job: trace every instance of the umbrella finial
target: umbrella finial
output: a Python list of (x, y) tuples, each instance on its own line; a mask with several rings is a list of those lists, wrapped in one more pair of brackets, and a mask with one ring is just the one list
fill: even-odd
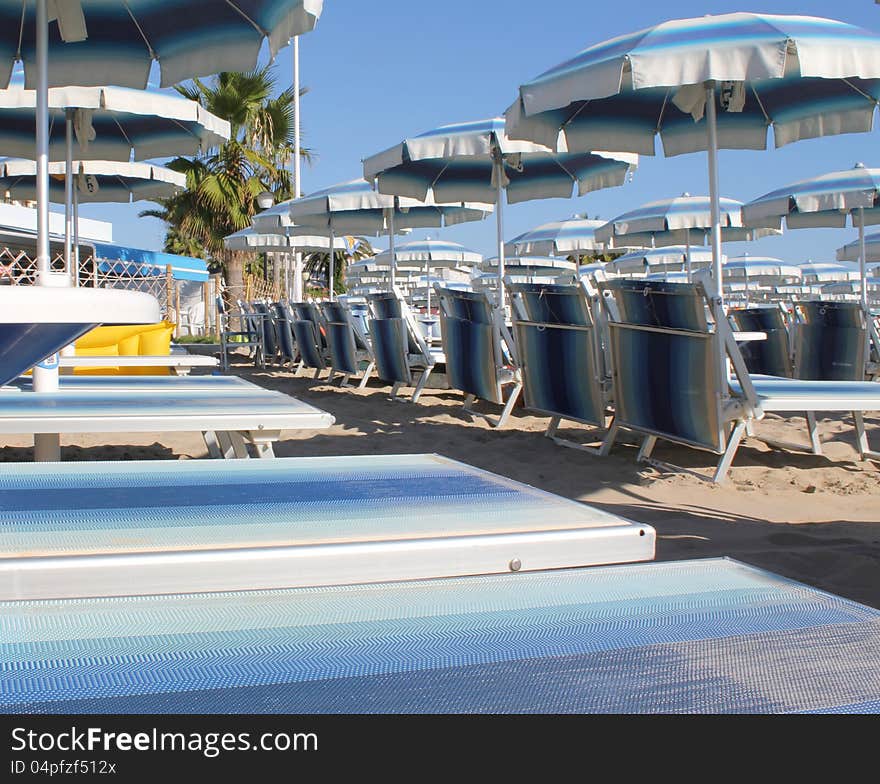
[(857, 162), (854, 166), (855, 169), (862, 169), (866, 168), (864, 163), (862, 162)]

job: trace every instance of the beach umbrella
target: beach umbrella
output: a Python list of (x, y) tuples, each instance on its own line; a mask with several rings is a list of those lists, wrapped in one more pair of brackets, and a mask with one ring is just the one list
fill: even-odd
[[(864, 226), (880, 223), (880, 169), (867, 168), (861, 163), (851, 169), (830, 173), (794, 183), (772, 191), (750, 202), (743, 207), (743, 219), (749, 225), (779, 227), (784, 223), (789, 229), (820, 227), (843, 228), (850, 222), (859, 230), (859, 259), (861, 276), (866, 277), (865, 239)], [(862, 303), (867, 307), (866, 295)]]
[(674, 246), (650, 248), (633, 251), (617, 258), (605, 265), (606, 269), (620, 275), (646, 274), (670, 271), (691, 273), (693, 267), (704, 267), (712, 264), (712, 253), (711, 248), (678, 246)]
[[(619, 215), (596, 230), (596, 239), (611, 246), (618, 244), (646, 247), (657, 247), (683, 244), (685, 248), (685, 271), (690, 272), (691, 257), (690, 248), (692, 241), (701, 246), (709, 240), (712, 224), (712, 206), (709, 196), (692, 196), (686, 193), (679, 197), (654, 201)], [(733, 199), (720, 197), (718, 201), (722, 242), (753, 240), (771, 234), (781, 234), (781, 231), (767, 228), (749, 229), (743, 227), (741, 215), (742, 203)]]
[(859, 270), (843, 263), (827, 262), (809, 262), (798, 265), (802, 272), (804, 283), (809, 284), (850, 281), (857, 281), (861, 278)]
[(540, 144), (512, 140), (506, 135), (502, 117), (444, 126), (411, 138), (364, 160), (364, 177), (375, 182), (380, 193), (419, 199), (431, 197), (440, 203), (461, 199), (494, 203), (496, 208), (498, 259), (498, 307), (504, 307), (505, 256), (503, 218), (504, 193), (510, 204), (538, 198), (571, 197), (573, 188), (581, 195), (594, 190), (623, 184), (637, 163), (637, 156), (626, 153), (603, 152), (557, 153)]
[[(827, 296), (836, 297), (844, 300), (861, 298), (862, 290), (862, 282), (846, 281), (840, 281), (825, 284), (821, 288), (822, 294)], [(864, 280), (864, 289), (867, 293), (868, 300), (870, 304), (875, 304), (880, 303), (880, 277), (867, 276)]]
[[(396, 248), (395, 253), (396, 264), (424, 264), (425, 276), (430, 277), (432, 268), (455, 268), (463, 266), (476, 266), (483, 262), (482, 254), (469, 250), (460, 244), (443, 240), (426, 239), (404, 243)], [(393, 263), (390, 251), (386, 251), (376, 255), (376, 262), (382, 261), (389, 264)], [(431, 307), (431, 287), (427, 286), (427, 304), (429, 316)]]
[[(866, 261), (866, 265), (870, 266), (874, 262), (880, 262), (880, 233), (865, 236), (864, 243), (857, 241), (851, 242), (837, 249), (836, 254), (837, 261), (858, 261), (863, 255)], [(864, 246), (864, 253), (862, 253), (862, 243)]]
[[(305, 226), (318, 228), (332, 237), (341, 233), (380, 235), (388, 234), (390, 243), (392, 287), (394, 283), (395, 234), (414, 228), (438, 228), (483, 219), (492, 211), (490, 204), (464, 200), (445, 202), (428, 197), (423, 199), (391, 196), (379, 193), (365, 180), (359, 179), (335, 185), (287, 202), (287, 218)], [(331, 255), (331, 277), (333, 272)]]
[[(96, 203), (125, 202), (160, 199), (174, 194), (186, 186), (186, 175), (155, 164), (90, 160), (74, 162), (72, 169), (79, 202)], [(37, 163), (28, 159), (0, 158), (0, 192), (13, 200), (26, 201), (35, 199), (37, 191)], [(65, 181), (66, 167), (63, 162), (50, 164), (49, 202), (63, 203), (65, 199)]]
[(797, 283), (802, 280), (803, 274), (800, 267), (772, 257), (746, 255), (728, 258), (723, 267), (723, 283), (727, 288), (732, 284), (741, 283), (747, 298), (749, 294), (764, 285)]
[[(666, 156), (707, 150), (714, 279), (721, 283), (722, 244), (717, 155), (718, 149), (766, 149), (769, 127), (777, 147), (805, 138), (870, 130), (880, 91), (880, 35), (847, 23), (813, 17), (746, 13), (732, 13), (669, 21), (596, 44), (520, 87), (517, 99), (505, 114), (509, 136), (569, 150), (615, 149), (653, 155), (658, 133)], [(720, 335), (715, 339), (718, 354), (725, 352)]]
[(519, 235), (505, 244), (505, 255), (513, 256), (522, 255), (579, 255), (600, 253), (604, 252), (603, 244), (595, 239), (595, 230), (603, 225), (605, 221), (588, 219), (580, 216), (575, 216), (564, 220), (543, 224)]

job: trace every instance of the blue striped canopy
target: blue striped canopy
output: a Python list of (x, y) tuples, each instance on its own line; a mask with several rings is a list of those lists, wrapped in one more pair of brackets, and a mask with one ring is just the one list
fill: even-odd
[[(227, 121), (213, 115), (196, 102), (178, 95), (116, 87), (71, 87), (50, 89), (49, 160), (64, 161), (66, 156), (66, 134), (65, 109), (75, 113), (74, 123), (94, 130), (94, 139), (75, 145), (75, 156), (79, 159), (112, 160), (127, 161), (196, 154), (216, 146), (229, 138), (231, 131)], [(36, 91), (10, 88), (0, 91), (0, 148), (7, 156), (33, 158), (36, 129)]]
[[(617, 216), (596, 230), (595, 235), (599, 242), (647, 247), (685, 244), (689, 241), (701, 245), (705, 243), (711, 230), (711, 204), (708, 196), (691, 196), (687, 194), (679, 197), (655, 201)], [(748, 229), (743, 227), (741, 212), (742, 202), (727, 198), (720, 198), (721, 233), (723, 241), (736, 241), (753, 240), (763, 236), (782, 233), (771, 229)]]
[[(84, 20), (87, 38), (71, 45), (64, 42), (58, 25), (50, 22), (49, 65), (49, 86), (113, 84), (142, 89), (146, 87), (151, 67), (155, 61), (160, 67), (162, 87), (170, 86), (190, 78), (209, 75), (224, 70), (252, 70), (256, 65), (262, 44), (266, 39), (272, 57), (293, 37), (313, 29), (322, 11), (323, 0), (81, 0), (77, 3), (64, 3), (73, 23), (66, 27), (68, 37), (78, 21)], [(0, 0), (0, 84), (8, 85), (15, 60), (23, 59), (27, 87), (36, 85), (35, 51), (35, 3), (18, 0)], [(76, 5), (82, 7), (82, 16), (77, 20)]]
[(723, 274), (725, 281), (731, 280), (756, 280), (761, 282), (782, 281), (797, 282), (803, 277), (802, 268), (775, 258), (745, 255), (738, 257), (731, 257), (723, 266)]
[[(880, 262), (880, 233), (865, 236), (866, 263)], [(858, 261), (860, 256), (859, 241), (854, 241), (843, 246), (836, 251), (836, 257), (838, 261)]]
[(604, 222), (600, 220), (592, 220), (579, 216), (574, 217), (541, 225), (519, 235), (505, 244), (505, 253), (512, 255), (562, 255), (588, 253), (602, 250), (602, 243), (596, 239), (595, 232)]
[(856, 214), (860, 209), (864, 210), (864, 225), (880, 224), (880, 169), (864, 167), (860, 164), (848, 170), (834, 172), (800, 181), (772, 191), (743, 205), (743, 219), (748, 226), (768, 226), (781, 229), (783, 221), (788, 228), (832, 227), (837, 228), (846, 227), (850, 215), (854, 224), (859, 220)]
[(847, 281), (857, 281), (860, 276), (859, 269), (849, 265), (837, 262), (807, 262), (798, 265), (802, 271), (804, 282), (808, 284)]
[[(482, 254), (469, 250), (459, 243), (442, 240), (420, 240), (402, 244), (395, 247), (395, 257), (398, 265), (407, 263), (422, 264), (428, 263), (432, 267), (456, 267), (462, 265), (479, 265), (483, 260)], [(381, 252), (371, 261), (376, 264), (390, 265), (391, 259), (390, 250)]]
[[(558, 274), (564, 271), (576, 271), (578, 264), (563, 257), (521, 256), (517, 257), (505, 258), (505, 270), (512, 273), (532, 271), (536, 270), (554, 272)], [(498, 267), (498, 261), (497, 257), (486, 258), (478, 267), (482, 272), (497, 271)]]
[[(628, 275), (643, 273), (668, 272), (684, 271), (686, 267), (687, 248), (683, 246), (666, 246), (659, 248), (648, 248), (623, 255), (607, 264), (605, 268), (617, 274)], [(712, 253), (711, 248), (698, 247), (690, 247), (690, 260), (692, 268), (708, 266), (712, 261)]]
[(407, 228), (435, 228), (483, 219), (493, 210), (490, 204), (470, 203), (466, 200), (453, 200), (441, 204), (439, 200), (398, 198), (377, 192), (367, 180), (359, 179), (335, 185), (278, 205), (273, 212), (276, 217), (287, 213), (287, 219), (307, 227), (319, 227), (339, 233), (347, 232), (361, 234), (386, 234), (390, 230), (389, 213), (393, 209), (395, 233)]
[(201, 259), (160, 252), (131, 248), (105, 243), (93, 243), (95, 254), (101, 272), (120, 275), (145, 277), (166, 275), (168, 266), (171, 266), (172, 276), (177, 280), (205, 282), (209, 280), (207, 263)]
[[(298, 226), (288, 226), (274, 231), (260, 232), (251, 227), (224, 237), (224, 246), (229, 250), (259, 253), (266, 252), (293, 252), (297, 251), (312, 252), (328, 251), (330, 244), (329, 236), (316, 236), (315, 232)], [(334, 238), (334, 249), (345, 250), (349, 247), (345, 237)]]
[(379, 192), (422, 200), (431, 197), (441, 203), (462, 200), (491, 203), (497, 200), (493, 151), (499, 152), (504, 161), (504, 181), (508, 202), (513, 203), (539, 198), (570, 198), (575, 185), (579, 195), (599, 189), (624, 184), (629, 173), (637, 166), (637, 155), (612, 152), (554, 153), (545, 146), (508, 139), (502, 117), (444, 126), (408, 139), (364, 160), (364, 177), (370, 181), (376, 180)]
[(766, 149), (768, 126), (773, 126), (776, 147), (805, 138), (870, 130), (880, 90), (880, 34), (849, 24), (823, 18), (747, 13), (731, 13), (670, 21), (596, 44), (520, 87), (518, 98), (506, 113), (507, 129), (512, 138), (532, 140), (557, 150), (561, 130), (568, 150), (619, 149), (652, 156), (658, 131), (667, 156), (708, 149), (705, 116), (705, 82), (715, 83), (718, 103), (718, 147), (737, 149)]

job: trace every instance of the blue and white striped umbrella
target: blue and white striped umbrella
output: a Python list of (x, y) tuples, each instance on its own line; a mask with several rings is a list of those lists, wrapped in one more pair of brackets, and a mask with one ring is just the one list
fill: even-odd
[[(259, 232), (251, 227), (224, 237), (224, 245), (226, 249), (234, 251), (245, 251), (257, 253), (274, 252), (328, 252), (330, 245), (329, 237), (317, 235), (302, 227), (289, 226), (272, 232)], [(344, 236), (334, 240), (334, 250), (343, 251), (349, 247)]]
[(660, 134), (665, 156), (708, 150), (715, 279), (721, 280), (721, 249), (717, 149), (766, 149), (768, 128), (772, 126), (776, 147), (805, 138), (870, 130), (880, 92), (880, 34), (841, 22), (813, 17), (746, 13), (732, 13), (669, 21), (592, 46), (520, 87), (519, 97), (506, 113), (508, 133), (514, 138), (532, 140), (556, 149), (561, 142), (568, 151), (613, 148), (654, 155), (655, 137)]
[[(863, 242), (865, 225), (880, 224), (880, 169), (872, 169), (859, 164), (850, 169), (800, 181), (768, 193), (746, 204), (743, 209), (743, 217), (748, 225), (781, 227), (783, 220), (788, 228), (845, 227), (850, 220), (859, 229), (859, 243)], [(859, 255), (861, 276), (866, 277), (866, 256), (861, 251)], [(867, 308), (867, 293), (862, 302)]]
[[(180, 96), (154, 91), (102, 86), (53, 88), (49, 92), (50, 121), (49, 134), (49, 161), (66, 160), (66, 136), (68, 115), (78, 143), (76, 157), (81, 160), (143, 160), (176, 156), (191, 156), (214, 147), (229, 139), (231, 131), (229, 122), (210, 113), (198, 103)], [(0, 149), (9, 157), (33, 158), (36, 127), (36, 91), (10, 88), (0, 91)]]
[(798, 265), (802, 272), (804, 283), (809, 284), (852, 281), (857, 281), (861, 278), (859, 270), (849, 265), (837, 262), (807, 262)]
[(859, 241), (851, 242), (837, 249), (836, 254), (837, 261), (858, 261), (863, 255), (868, 266), (874, 262), (880, 262), (880, 233), (868, 235), (864, 239), (864, 254), (862, 254)]
[[(331, 236), (341, 233), (388, 235), (392, 245), (390, 252), (394, 257), (394, 234), (408, 228), (430, 228), (447, 226), (485, 218), (492, 210), (491, 205), (460, 200), (454, 203), (439, 203), (430, 197), (423, 199), (390, 196), (376, 192), (366, 180), (360, 179), (335, 185), (287, 202), (288, 219), (303, 225), (317, 228)], [(274, 214), (279, 215), (277, 207)]]
[(591, 220), (578, 216), (541, 225), (521, 234), (505, 243), (505, 255), (565, 255), (574, 254), (578, 255), (603, 251), (602, 243), (596, 240), (595, 231), (605, 223), (600, 220)]
[(432, 198), (439, 202), (466, 200), (495, 203), (498, 228), (499, 284), (499, 305), (503, 305), (504, 249), (503, 228), (503, 192), (510, 204), (540, 198), (571, 197), (574, 187), (580, 196), (591, 191), (623, 184), (638, 162), (634, 154), (609, 152), (555, 153), (544, 145), (512, 140), (506, 134), (502, 117), (444, 126), (405, 140), (389, 149), (364, 160), (364, 177), (377, 183), (378, 192), (419, 199)]
[(650, 274), (656, 272), (688, 272), (688, 256), (691, 268), (709, 266), (712, 262), (712, 253), (711, 248), (698, 247), (694, 248), (687, 248), (683, 246), (669, 246), (658, 248), (648, 248), (626, 254), (608, 263), (605, 268), (619, 275), (627, 275)]
[[(103, 203), (154, 200), (174, 195), (186, 186), (186, 175), (154, 164), (111, 161), (83, 161), (74, 163), (75, 182), (80, 202)], [(29, 201), (36, 199), (36, 162), (29, 160), (0, 158), (0, 191), (16, 201)], [(65, 203), (64, 177), (66, 168), (64, 163), (54, 163), (49, 166), (50, 179), (49, 202)]]
[[(263, 41), (267, 41), (272, 57), (293, 37), (313, 29), (321, 13), (324, 0), (72, 0), (53, 4), (59, 17), (59, 33), (49, 38), (49, 86), (113, 84), (145, 89), (152, 64), (158, 64), (163, 88), (197, 76), (206, 76), (224, 70), (248, 71), (255, 68)], [(23, 59), (27, 86), (36, 86), (35, 3), (31, 0), (0, 0), (0, 82), (7, 86), (15, 60)], [(75, 46), (65, 45), (65, 41), (76, 42)]]
[(802, 280), (803, 274), (801, 267), (788, 263), (776, 258), (759, 256), (744, 255), (730, 258), (724, 263), (723, 272), (725, 281), (741, 281), (746, 283), (753, 281), (764, 283), (792, 283)]

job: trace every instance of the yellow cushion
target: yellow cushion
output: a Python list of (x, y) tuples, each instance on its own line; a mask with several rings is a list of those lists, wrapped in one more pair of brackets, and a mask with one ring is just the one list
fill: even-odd
[[(138, 356), (169, 356), (171, 339), (176, 325), (168, 322), (164, 322), (157, 328), (152, 329), (140, 333)], [(144, 367), (131, 369), (133, 375), (170, 375), (170, 369), (166, 367)]]
[[(97, 368), (75, 367), (73, 370), (74, 375), (119, 375), (120, 368), (115, 366)], [(77, 355), (84, 356), (119, 356), (118, 346), (116, 344), (107, 346), (94, 346), (86, 351), (80, 351)]]
[(155, 325), (123, 325), (119, 326), (104, 326), (95, 328), (77, 340), (75, 344), (76, 352), (83, 355), (89, 355), (89, 350), (94, 347), (114, 346), (127, 337), (136, 336), (146, 328), (151, 328)]
[[(122, 325), (95, 328), (77, 341), (75, 345), (76, 356), (170, 356), (170, 343), (176, 324), (164, 321), (156, 324)], [(80, 375), (170, 375), (170, 369), (165, 367), (131, 368), (110, 367), (93, 369), (77, 368), (74, 373)]]

